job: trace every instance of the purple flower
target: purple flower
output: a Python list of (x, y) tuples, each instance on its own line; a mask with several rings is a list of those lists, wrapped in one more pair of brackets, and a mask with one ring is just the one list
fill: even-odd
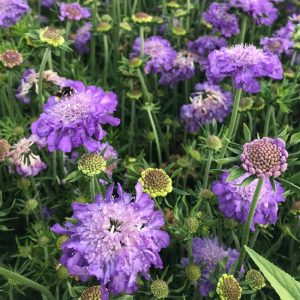
[(271, 177), (271, 176), (276, 177), (280, 176), (282, 172), (286, 171), (288, 164), (287, 165), (288, 153), (285, 147), (285, 143), (282, 139), (278, 138), (273, 138), (265, 137), (261, 139), (256, 139), (250, 142), (243, 145), (243, 152), (240, 157), (243, 163), (242, 165), (245, 171), (255, 175), (260, 178)]
[(74, 39), (74, 45), (77, 51), (81, 54), (88, 53), (89, 51), (89, 45), (88, 45), (91, 38), (92, 34), (91, 35), (92, 26), (91, 22), (87, 22), (77, 30)]
[(59, 18), (62, 22), (66, 17), (67, 20), (78, 21), (82, 19), (89, 18), (91, 15), (90, 10), (87, 8), (82, 7), (79, 3), (73, 2), (75, 3), (61, 3), (60, 8), (60, 14)]
[(192, 103), (181, 106), (180, 117), (183, 123), (185, 123), (186, 129), (190, 132), (196, 132), (206, 123), (211, 121), (216, 120), (221, 123), (230, 113), (232, 109), (233, 102), (233, 98), (231, 92), (227, 91), (228, 92), (223, 91), (219, 86), (205, 82), (202, 84), (198, 84), (195, 86), (196, 92), (193, 93), (190, 98)]
[(4, 27), (6, 28), (10, 27), (19, 21), (22, 16), (28, 12), (30, 8), (29, 7), (27, 0), (1, 0), (0, 3), (0, 27)]
[[(245, 187), (239, 184), (251, 174), (247, 173), (232, 182), (226, 182), (229, 175), (226, 171), (220, 177), (220, 179), (214, 182), (212, 186), (212, 190), (218, 198), (220, 211), (224, 214), (225, 217), (244, 223), (246, 223), (252, 200), (256, 187), (258, 179), (256, 179), (247, 186)], [(273, 191), (270, 181), (266, 179), (260, 195), (254, 215), (253, 221), (251, 225), (251, 230), (255, 231), (255, 224), (267, 225), (270, 224), (275, 224), (277, 220), (278, 203), (286, 201), (283, 195), (284, 191), (283, 187), (277, 182), (275, 180), (276, 186), (276, 192)]]
[(200, 64), (201, 68), (204, 69), (207, 67), (208, 63), (208, 56), (211, 51), (222, 48), (227, 46), (227, 42), (224, 38), (220, 38), (213, 36), (203, 36), (201, 37), (200, 37), (194, 41), (189, 41), (188, 44), (188, 50), (193, 53), (198, 64)]
[(272, 25), (275, 20), (277, 19), (278, 15), (278, 11), (270, 0), (230, 0), (229, 2), (232, 7), (240, 8), (245, 12), (251, 14), (254, 19), (255, 19), (257, 24), (263, 24), (268, 26)]
[(209, 79), (214, 82), (221, 82), (225, 77), (230, 76), (234, 83), (235, 88), (238, 89), (242, 88), (245, 91), (251, 93), (258, 93), (260, 90), (260, 84), (257, 78), (264, 77), (269, 77), (273, 79), (283, 79), (283, 70), (282, 65), (278, 57), (272, 53), (264, 52), (252, 45), (244, 45), (240, 44), (229, 48), (224, 48), (214, 51), (209, 54), (209, 62), (206, 74)]
[(60, 262), (67, 267), (70, 275), (79, 276), (81, 280), (86, 281), (94, 275), (102, 286), (102, 292), (106, 290), (114, 294), (135, 292), (138, 288), (138, 280), (140, 276), (150, 279), (149, 270), (151, 266), (162, 268), (163, 264), (159, 255), (160, 250), (168, 246), (169, 242), (169, 235), (160, 229), (164, 224), (164, 219), (162, 213), (156, 209), (153, 201), (148, 194), (142, 192), (142, 187), (139, 182), (136, 186), (136, 197), (123, 191), (120, 185), (118, 185), (118, 197), (113, 197), (113, 184), (109, 187), (104, 198), (97, 194), (95, 203), (82, 204), (78, 203), (73, 203), (73, 217), (78, 221), (74, 224), (67, 222), (64, 228), (57, 223), (51, 228), (55, 233), (68, 235), (69, 239), (61, 245), (63, 252)]
[[(101, 144), (98, 150), (98, 152), (102, 155), (105, 160), (106, 161), (110, 161), (106, 166), (105, 172), (110, 179), (112, 178), (112, 174), (113, 172), (117, 167), (117, 163), (116, 161), (118, 157), (118, 154), (116, 150), (107, 142)], [(105, 184), (105, 182), (101, 180), (102, 181), (100, 182)]]
[(57, 0), (42, 0), (41, 4), (43, 7), (50, 8), (56, 4)]
[[(151, 72), (160, 73), (165, 71), (169, 71), (172, 67), (173, 62), (176, 57), (176, 51), (172, 47), (169, 41), (159, 36), (153, 36), (146, 39), (144, 45), (144, 51), (145, 55), (149, 56), (149, 60), (146, 63), (145, 67), (145, 71), (147, 74)], [(135, 57), (140, 55), (140, 38), (136, 38), (133, 47), (133, 52), (130, 57)]]
[(106, 134), (100, 124), (109, 124), (113, 126), (118, 126), (120, 121), (119, 119), (112, 116), (112, 114), (116, 109), (118, 101), (116, 95), (112, 92), (105, 92), (100, 88), (93, 86), (85, 86), (82, 82), (65, 80), (63, 84), (66, 86), (71, 86), (76, 91), (74, 95), (63, 97), (60, 101), (55, 97), (50, 97), (44, 106), (43, 111), (38, 120), (31, 125), (32, 132), (39, 137), (42, 143), (47, 144), (49, 151), (59, 150), (65, 152), (70, 152), (75, 148), (80, 147), (81, 145), (85, 146), (87, 150), (93, 152), (99, 150), (100, 142)]
[(170, 70), (162, 73), (159, 83), (162, 84), (170, 85), (172, 87), (177, 83), (180, 81), (184, 81), (189, 79), (193, 77), (195, 73), (195, 59), (193, 53), (186, 51), (182, 51), (178, 52), (176, 57), (172, 64), (172, 66)]
[(226, 3), (219, 3), (213, 2), (209, 7), (207, 11), (203, 13), (203, 19), (207, 22), (211, 24), (215, 30), (220, 31), (222, 35), (226, 37), (230, 37), (236, 35), (240, 32), (238, 21), (238, 17), (236, 15), (228, 13), (229, 9), (230, 9), (230, 5)]

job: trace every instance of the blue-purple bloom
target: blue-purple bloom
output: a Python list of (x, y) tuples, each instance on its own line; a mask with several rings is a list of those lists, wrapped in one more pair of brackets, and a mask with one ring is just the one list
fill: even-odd
[(49, 98), (47, 103), (43, 106), (43, 111), (38, 120), (34, 122), (31, 126), (32, 133), (40, 138), (40, 142), (48, 146), (50, 152), (57, 150), (65, 152), (70, 152), (74, 149), (83, 145), (88, 151), (93, 152), (99, 150), (100, 142), (106, 134), (101, 125), (102, 124), (109, 124), (113, 126), (119, 126), (120, 120), (112, 116), (116, 109), (118, 103), (117, 96), (112, 92), (105, 92), (100, 88), (93, 86), (84, 86), (83, 82), (77, 81), (65, 80), (63, 86), (71, 86), (76, 91), (74, 95), (68, 96), (58, 99), (54, 96)]
[(225, 91), (220, 87), (216, 85), (211, 84), (208, 82), (201, 83), (203, 84), (198, 83), (195, 87), (195, 92), (191, 94), (191, 104), (186, 104), (181, 107), (180, 115), (181, 121), (185, 124), (187, 131), (192, 132), (197, 132), (205, 123), (209, 123), (215, 120), (221, 123), (230, 113), (232, 109), (233, 102), (233, 98), (231, 92)]
[(28, 12), (30, 8), (29, 7), (27, 0), (1, 0), (0, 3), (0, 27), (4, 27), (6, 28), (10, 27), (19, 21), (22, 16)]
[(92, 24), (91, 22), (87, 22), (77, 30), (74, 39), (74, 45), (77, 51), (81, 54), (88, 53), (89, 51), (89, 42), (91, 39), (92, 33), (91, 35), (92, 28)]
[[(146, 39), (144, 45), (144, 51), (145, 55), (149, 56), (149, 60), (146, 63), (145, 67), (145, 71), (147, 74), (151, 72), (158, 73), (169, 71), (172, 67), (174, 61), (176, 57), (176, 51), (172, 47), (169, 41), (159, 36), (153, 36)], [(140, 55), (140, 38), (136, 38), (133, 47), (133, 52), (130, 57), (135, 57)]]
[(202, 15), (204, 20), (212, 25), (215, 30), (220, 32), (223, 36), (228, 37), (230, 37), (236, 35), (240, 32), (238, 20), (238, 18), (235, 14), (231, 14), (228, 12), (231, 6), (227, 3), (220, 3), (214, 2), (209, 6), (208, 10), (203, 13)]
[(208, 63), (208, 56), (211, 51), (219, 49), (227, 46), (227, 40), (223, 38), (219, 38), (215, 36), (209, 36), (205, 35), (200, 37), (194, 41), (189, 41), (188, 44), (188, 50), (193, 53), (196, 61), (200, 66), (203, 70), (207, 67)]
[(270, 0), (230, 0), (229, 2), (232, 7), (240, 8), (245, 12), (251, 14), (257, 24), (263, 24), (268, 26), (272, 25), (275, 20), (277, 19), (278, 15), (278, 11)]
[[(219, 180), (215, 181), (212, 186), (212, 190), (218, 198), (220, 211), (223, 213), (225, 217), (244, 223), (246, 223), (252, 200), (257, 184), (258, 179), (256, 179), (247, 186), (239, 185), (252, 174), (246, 173), (237, 179), (231, 182), (227, 182), (227, 179), (230, 173), (224, 172), (220, 176)], [(253, 221), (251, 225), (251, 230), (254, 231), (256, 224), (264, 225), (275, 224), (277, 220), (278, 204), (285, 201), (284, 194), (284, 188), (279, 183), (275, 181), (276, 185), (276, 191), (273, 191), (273, 189), (269, 179), (266, 178), (255, 210)]]
[(42, 0), (41, 5), (46, 8), (50, 8), (56, 4), (57, 0)]
[(149, 268), (153, 266), (157, 268), (162, 268), (163, 264), (159, 254), (160, 250), (168, 246), (169, 242), (169, 235), (160, 229), (164, 224), (164, 219), (162, 213), (156, 209), (153, 201), (148, 194), (142, 192), (142, 187), (139, 182), (136, 186), (136, 197), (123, 191), (120, 185), (118, 185), (118, 197), (113, 196), (113, 184), (109, 187), (105, 196), (97, 195), (94, 203), (81, 204), (73, 203), (73, 218), (77, 220), (74, 224), (69, 222), (65, 222), (65, 228), (56, 223), (51, 229), (56, 233), (66, 235), (70, 238), (61, 245), (63, 252), (60, 262), (67, 268), (70, 275), (78, 276), (82, 281), (86, 281), (95, 275), (101, 286), (101, 299), (108, 299), (107, 292), (114, 294), (135, 292), (138, 288), (138, 278), (142, 276), (150, 280)]
[(90, 11), (88, 8), (82, 7), (79, 3), (75, 2), (71, 3), (61, 3), (60, 8), (60, 14), (59, 18), (62, 22), (65, 19), (73, 21), (78, 21), (82, 19), (89, 18), (91, 15)]
[(260, 90), (260, 84), (257, 78), (264, 77), (269, 77), (273, 79), (283, 79), (283, 68), (278, 56), (268, 52), (264, 52), (252, 45), (246, 45), (240, 44), (233, 47), (225, 48), (211, 52), (209, 55), (209, 63), (206, 72), (207, 77), (209, 80), (217, 83), (221, 81), (226, 77), (230, 76), (234, 83), (234, 87), (237, 89), (242, 89), (247, 92), (252, 93), (258, 93)]

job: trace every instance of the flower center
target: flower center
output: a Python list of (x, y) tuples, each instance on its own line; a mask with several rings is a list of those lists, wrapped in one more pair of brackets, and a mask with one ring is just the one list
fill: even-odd
[(110, 219), (110, 225), (109, 229), (110, 233), (121, 232), (120, 229), (121, 224), (122, 226), (122, 222), (118, 220)]

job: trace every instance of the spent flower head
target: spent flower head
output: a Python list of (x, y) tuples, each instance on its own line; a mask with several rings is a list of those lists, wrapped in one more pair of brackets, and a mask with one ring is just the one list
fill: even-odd
[(101, 287), (99, 286), (94, 286), (85, 290), (80, 297), (80, 300), (101, 300)]
[(259, 271), (252, 269), (248, 271), (246, 275), (246, 282), (248, 283), (252, 290), (256, 291), (260, 290), (264, 287), (266, 286), (265, 279), (263, 275)]
[(217, 286), (216, 291), (220, 298), (220, 300), (237, 300), (241, 299), (242, 289), (239, 284), (235, 277), (233, 275), (223, 274), (219, 280), (217, 284)]
[(21, 53), (20, 53), (16, 50), (11, 49), (7, 49), (6, 51), (0, 54), (0, 61), (3, 63), (4, 67), (11, 69), (22, 64), (23, 60), (23, 57)]
[(138, 12), (133, 15), (132, 16), (132, 21), (140, 25), (147, 24), (147, 23), (151, 23), (153, 21), (153, 17), (150, 15), (144, 12)]
[(40, 40), (45, 43), (51, 46), (56, 47), (62, 46), (65, 42), (64, 38), (62, 34), (62, 31), (56, 28), (46, 26), (48, 27), (46, 27), (40, 31), (39, 36)]

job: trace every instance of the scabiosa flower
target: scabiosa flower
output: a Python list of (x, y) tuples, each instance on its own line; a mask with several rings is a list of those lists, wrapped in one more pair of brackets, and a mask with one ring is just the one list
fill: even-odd
[(138, 24), (142, 24), (151, 23), (153, 21), (153, 17), (152, 16), (147, 14), (143, 12), (138, 12), (133, 15), (132, 16), (132, 21)]
[[(172, 67), (173, 60), (176, 58), (176, 51), (172, 47), (169, 41), (159, 36), (153, 36), (146, 39), (144, 45), (144, 51), (145, 55), (149, 56), (149, 60), (146, 63), (145, 67), (145, 71), (147, 74), (151, 72), (158, 73), (165, 71), (169, 71)], [(136, 38), (133, 47), (133, 52), (130, 57), (140, 56), (140, 38)]]
[(90, 10), (87, 8), (82, 7), (79, 3), (75, 2), (71, 3), (61, 3), (60, 8), (60, 14), (59, 18), (62, 22), (65, 19), (73, 21), (78, 21), (82, 19), (89, 18), (91, 15)]
[(223, 38), (219, 38), (215, 36), (211, 36), (205, 35), (201, 37), (200, 37), (194, 41), (189, 41), (188, 44), (188, 50), (194, 54), (196, 62), (200, 65), (202, 69), (205, 69), (208, 64), (208, 56), (211, 51), (222, 48), (227, 46), (227, 41)]
[(3, 139), (0, 139), (0, 163), (5, 161), (8, 157), (10, 148), (10, 145), (7, 140)]
[[(118, 154), (116, 150), (107, 142), (101, 144), (98, 150), (98, 154), (99, 152), (103, 157), (106, 162), (107, 162), (106, 165), (105, 172), (107, 176), (108, 176), (111, 180), (113, 171), (117, 168), (117, 163), (116, 161), (118, 157)], [(101, 183), (103, 184), (107, 183), (102, 180), (101, 179)]]
[(31, 176), (35, 176), (41, 171), (48, 167), (41, 161), (40, 156), (33, 153), (31, 148), (36, 141), (35, 137), (32, 136), (28, 138), (22, 138), (17, 144), (13, 145), (9, 153), (9, 162), (10, 164), (9, 169), (11, 173), (15, 171), (20, 175), (24, 177)]
[(261, 139), (256, 139), (249, 143), (243, 144), (243, 152), (240, 157), (243, 163), (242, 165), (245, 170), (246, 171), (261, 178), (270, 177), (277, 177), (281, 175), (281, 173), (286, 171), (287, 167), (288, 152), (285, 148), (285, 143), (282, 139), (278, 138), (273, 138), (265, 137)]
[(162, 262), (158, 252), (169, 244), (169, 235), (160, 229), (164, 224), (164, 219), (162, 213), (155, 209), (155, 205), (148, 194), (142, 192), (142, 187), (139, 182), (136, 186), (136, 196), (134, 197), (123, 191), (120, 185), (118, 185), (118, 197), (112, 197), (113, 185), (109, 186), (105, 197), (97, 195), (95, 203), (89, 204), (73, 203), (73, 218), (78, 221), (74, 224), (67, 222), (64, 228), (57, 224), (51, 228), (56, 234), (68, 235), (69, 239), (62, 244), (63, 254), (60, 261), (62, 265), (67, 267), (70, 275), (79, 276), (81, 280), (86, 281), (95, 275), (101, 286), (101, 299), (105, 299), (106, 290), (114, 294), (123, 293), (132, 293), (138, 289), (137, 281), (141, 275), (149, 280), (150, 276), (148, 272), (150, 267), (162, 268)]
[[(246, 223), (252, 200), (256, 187), (258, 179), (256, 179), (247, 186), (239, 185), (251, 174), (247, 173), (232, 182), (226, 182), (229, 175), (226, 171), (220, 175), (219, 180), (215, 181), (212, 186), (212, 190), (217, 196), (219, 203), (219, 208), (225, 217), (244, 223)], [(273, 189), (269, 179), (266, 179), (260, 195), (254, 215), (253, 221), (251, 225), (251, 230), (255, 231), (255, 224), (267, 225), (270, 224), (275, 224), (277, 220), (278, 203), (285, 201), (283, 194), (285, 189), (276, 181), (276, 193)]]
[(268, 26), (272, 25), (275, 20), (277, 19), (278, 15), (278, 11), (274, 6), (272, 2), (273, 1), (267, 0), (260, 1), (256, 0), (230, 0), (229, 2), (232, 7), (240, 8), (245, 12), (251, 14), (257, 24), (263, 24)]
[(209, 7), (207, 11), (202, 14), (204, 20), (212, 25), (215, 30), (220, 31), (221, 34), (226, 37), (230, 37), (236, 35), (240, 32), (238, 21), (238, 17), (236, 15), (228, 13), (229, 9), (230, 9), (230, 5), (226, 3), (219, 3), (213, 2)]
[(181, 106), (180, 116), (181, 120), (185, 124), (186, 128), (189, 132), (197, 132), (201, 126), (208, 122), (210, 123), (214, 120), (221, 122), (229, 115), (232, 109), (233, 102), (233, 98), (231, 92), (227, 91), (223, 91), (221, 87), (206, 82), (202, 84), (196, 84), (195, 88), (196, 92), (192, 93), (190, 98), (192, 103)]
[(10, 27), (19, 21), (22, 16), (28, 12), (30, 8), (29, 7), (27, 0), (1, 0), (0, 7), (0, 27), (4, 27), (6, 28)]
[(193, 77), (195, 73), (195, 58), (193, 53), (186, 51), (181, 51), (179, 52), (178, 52), (176, 57), (172, 64), (172, 68), (169, 71), (163, 72), (159, 81), (160, 84), (164, 84), (169, 85), (172, 87), (177, 83), (180, 81), (184, 81), (189, 79)]
[(94, 286), (85, 290), (80, 297), (80, 300), (101, 300), (101, 287), (99, 286)]
[(12, 49), (9, 49), (4, 52), (0, 54), (0, 60), (6, 68), (12, 69), (13, 68), (20, 65), (23, 61), (23, 58), (22, 54), (17, 51)]
[(79, 170), (86, 175), (92, 177), (101, 173), (105, 170), (106, 166), (106, 162), (103, 157), (96, 153), (89, 153), (85, 154), (79, 159), (78, 164), (78, 170)]
[[(208, 296), (208, 293), (214, 289), (214, 286), (209, 277), (215, 272), (217, 264), (221, 262), (226, 256), (228, 259), (226, 265), (226, 272), (228, 272), (233, 263), (237, 260), (239, 256), (239, 252), (237, 250), (229, 248), (224, 248), (220, 243), (216, 237), (212, 238), (194, 238), (192, 248), (193, 259), (195, 264), (200, 266), (201, 272), (201, 277), (199, 281), (199, 291), (202, 296)], [(183, 259), (183, 263), (187, 263), (187, 259)]]
[(219, 50), (215, 50), (209, 54), (209, 62), (206, 74), (209, 79), (215, 82), (219, 82), (228, 76), (232, 77), (236, 90), (241, 88), (245, 91), (251, 93), (256, 93), (260, 91), (260, 84), (257, 78), (264, 77), (269, 77), (273, 79), (283, 79), (283, 70), (282, 65), (278, 57), (271, 53), (264, 52), (252, 45), (245, 45), (241, 44), (228, 48), (223, 48)]
[(81, 54), (88, 53), (89, 51), (89, 46), (88, 44), (91, 38), (92, 23), (91, 22), (87, 22), (77, 30), (75, 35), (73, 39), (74, 41), (74, 45), (77, 51)]
[(64, 44), (65, 41), (62, 35), (62, 31), (53, 27), (48, 27), (48, 26), (46, 27), (40, 31), (39, 36), (40, 40), (45, 43), (54, 47), (58, 47)]
[(42, 0), (41, 5), (46, 8), (50, 8), (56, 4), (57, 0)]
[[(109, 124), (113, 126), (118, 126), (120, 121), (119, 119), (112, 116), (112, 113), (116, 110), (117, 102), (117, 96), (112, 92), (105, 92), (100, 88), (93, 86), (85, 86), (80, 82), (73, 82), (76, 92), (74, 95), (64, 97), (59, 101), (54, 97), (50, 97), (47, 103), (44, 107), (43, 111), (38, 120), (33, 123), (31, 127), (33, 134), (39, 137), (41, 141), (47, 144), (49, 151), (59, 150), (65, 152), (70, 152), (75, 148), (80, 147), (81, 145), (85, 146), (88, 151), (92, 152), (97, 151), (100, 145), (100, 142), (106, 134), (100, 124)], [(65, 84), (69, 83), (66, 80)]]
[(142, 172), (139, 180), (141, 183), (143, 188), (143, 192), (145, 192), (149, 194), (152, 198), (158, 197), (159, 196), (164, 197), (169, 193), (172, 191), (172, 182), (171, 178), (167, 175), (165, 171), (161, 169), (148, 168)]
[(219, 296), (221, 300), (238, 300), (241, 298), (242, 290), (237, 280), (233, 275), (223, 274), (218, 281), (216, 291)]

